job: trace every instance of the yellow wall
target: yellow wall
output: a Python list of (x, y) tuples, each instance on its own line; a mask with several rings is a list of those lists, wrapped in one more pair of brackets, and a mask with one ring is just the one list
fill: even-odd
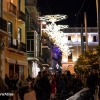
[(17, 1), (19, 0), (3, 0), (3, 8), (6, 12), (7, 10), (7, 9), (8, 2), (12, 1), (10, 2), (13, 3), (17, 8), (18, 2)]
[(27, 77), (27, 67), (24, 66), (24, 73), (26, 79)]
[(6, 58), (7, 57), (12, 58), (17, 60), (26, 61), (27, 61), (27, 57), (25, 56), (24, 56), (14, 53), (7, 51), (5, 53)]
[(5, 74), (9, 75), (9, 63), (5, 63)]
[(24, 14), (25, 12), (25, 0), (21, 0), (21, 10)]
[[(22, 38), (21, 42), (25, 43), (26, 42), (25, 37), (26, 39), (25, 32), (25, 24), (20, 22), (19, 20), (18, 22), (17, 15), (15, 16), (17, 17), (10, 15), (12, 14), (8, 13), (5, 12), (3, 16), (3, 18), (7, 20), (7, 21), (11, 21), (13, 24), (13, 32), (12, 37), (16, 39), (18, 39), (18, 33), (17, 35), (18, 31), (18, 27), (19, 27), (23, 30), (20, 31), (22, 31), (21, 38)], [(25, 6), (24, 3), (25, 5), (25, 0), (21, 0), (21, 10), (24, 14), (25, 12)], [(7, 11), (7, 2), (10, 0), (4, 0), (3, 6), (5, 11)], [(12, 4), (13, 2), (15, 6), (16, 5), (18, 9), (18, 4), (17, 0), (11, 0)]]
[[(13, 25), (12, 30), (12, 36), (14, 39), (18, 39), (18, 27), (22, 28), (21, 29), (22, 34), (21, 32), (21, 38), (22, 38), (21, 42), (25, 43), (25, 37), (26, 39), (25, 32), (25, 23), (22, 23), (22, 22), (18, 20), (17, 15), (14, 15), (14, 14), (10, 12), (10, 13), (6, 10), (8, 10), (7, 7), (8, 2), (12, 1), (10, 2), (12, 3), (17, 7), (16, 11), (18, 11), (19, 6), (18, 8), (18, 0), (3, 0), (3, 10), (4, 10), (3, 14), (3, 18), (8, 21), (12, 22)], [(25, 55), (26, 56), (15, 53), (17, 52), (12, 53), (14, 52), (10, 52), (5, 50), (5, 57), (12, 58), (17, 60), (21, 60), (22, 61), (27, 62), (27, 56)], [(24, 3), (25, 5), (25, 0), (21, 0), (21, 6), (20, 7), (22, 12), (25, 13), (25, 7)], [(8, 74), (9, 76), (9, 63), (5, 62), (5, 74)], [(24, 74), (26, 78), (27, 76), (27, 66), (24, 66)], [(1, 58), (0, 60), (0, 66), (2, 63)], [(5, 45), (6, 43), (6, 36), (5, 38)], [(1, 51), (0, 53), (1, 55)], [(1, 74), (1, 70), (0, 72)]]

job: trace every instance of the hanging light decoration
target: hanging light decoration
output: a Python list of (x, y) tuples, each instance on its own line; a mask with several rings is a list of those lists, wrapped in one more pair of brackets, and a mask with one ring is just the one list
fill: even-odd
[(63, 39), (65, 39), (64, 35), (62, 34), (63, 32), (62, 33), (61, 29), (68, 28), (68, 25), (56, 25), (56, 23), (55, 22), (63, 20), (67, 18), (67, 16), (65, 15), (46, 15), (44, 16), (39, 18), (39, 20), (44, 20), (48, 22), (52, 22), (51, 23), (46, 25), (46, 30), (43, 30), (48, 34), (49, 38), (53, 39), (55, 45), (59, 47), (59, 48), (62, 52), (64, 55), (68, 56), (71, 52), (70, 53), (70, 48), (68, 46), (64, 41), (63, 43)]

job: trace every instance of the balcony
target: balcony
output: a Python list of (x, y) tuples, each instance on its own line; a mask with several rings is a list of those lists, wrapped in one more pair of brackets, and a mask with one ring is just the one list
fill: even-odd
[(7, 32), (7, 21), (4, 19), (0, 17), (0, 36), (4, 37), (5, 36), (10, 36)]
[(13, 3), (9, 2), (8, 1), (7, 8), (8, 12), (12, 13), (11, 14), (11, 15), (16, 16), (17, 14), (17, 8)]
[[(81, 46), (81, 42), (77, 42), (79, 41), (75, 42), (68, 42), (67, 45), (70, 46)], [(97, 46), (98, 44), (98, 42), (88, 42), (89, 47), (90, 46), (94, 46), (92, 45)], [(84, 46), (86, 43), (87, 42), (84, 42)]]
[(20, 51), (25, 52), (26, 52), (26, 44), (22, 42), (20, 42)]
[(22, 11), (18, 11), (18, 21), (22, 21), (20, 22), (25, 23), (25, 15)]
[(16, 51), (17, 50), (18, 52), (18, 40), (15, 39), (11, 37), (9, 38), (7, 38), (7, 50), (14, 51)]
[(33, 6), (37, 4), (37, 0), (25, 0), (25, 5), (28, 6)]
[(37, 24), (34, 22), (29, 22), (31, 23), (27, 22), (26, 23), (26, 31), (30, 31), (37, 30)]

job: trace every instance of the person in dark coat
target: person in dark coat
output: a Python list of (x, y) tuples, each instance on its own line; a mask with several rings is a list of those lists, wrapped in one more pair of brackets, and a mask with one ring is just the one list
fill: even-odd
[(92, 99), (94, 100), (93, 96), (95, 93), (95, 88), (98, 84), (98, 78), (96, 74), (95, 73), (95, 69), (92, 69), (89, 76), (88, 75), (86, 83), (88, 87), (90, 90)]
[(51, 88), (49, 80), (47, 76), (47, 71), (43, 71), (43, 77), (41, 77), (40, 82), (40, 86), (42, 90), (42, 96), (41, 100), (46, 100), (47, 96), (50, 96), (50, 92)]
[[(9, 88), (8, 87), (5, 83), (1, 76), (0, 77), (0, 93), (8, 93), (9, 92)], [(0, 95), (0, 100), (9, 100), (9, 96), (5, 95), (5, 96)]]
[(19, 79), (18, 80), (18, 76), (17, 73), (14, 73), (12, 81), (12, 91), (14, 94), (14, 95), (13, 99), (18, 100), (18, 90), (17, 92), (18, 89), (16, 85)]
[(7, 74), (5, 74), (5, 80), (4, 78), (5, 83), (8, 87), (9, 89), (10, 87), (10, 80)]

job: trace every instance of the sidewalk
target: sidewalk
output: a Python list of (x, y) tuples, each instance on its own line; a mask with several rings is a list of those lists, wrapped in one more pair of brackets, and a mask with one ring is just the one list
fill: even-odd
[[(35, 92), (33, 90), (25, 94), (24, 99), (25, 100), (36, 100)], [(17, 99), (20, 100), (20, 99), (21, 98)]]

